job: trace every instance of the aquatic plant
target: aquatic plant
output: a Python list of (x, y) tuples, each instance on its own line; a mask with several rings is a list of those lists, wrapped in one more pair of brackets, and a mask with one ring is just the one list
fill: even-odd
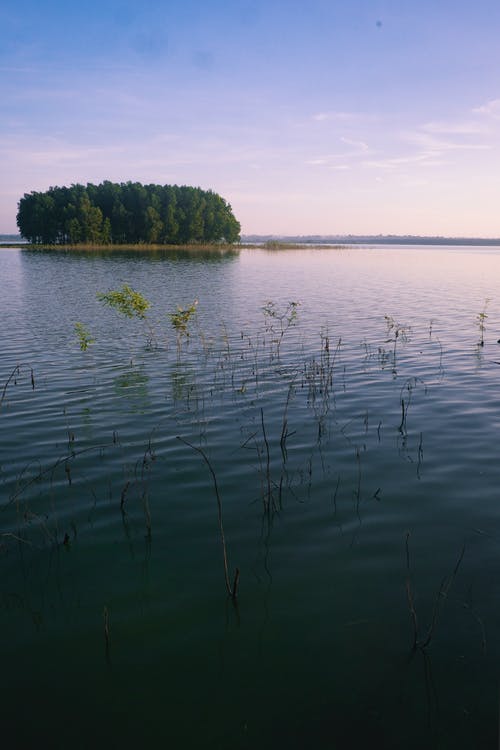
[(490, 300), (486, 299), (484, 304), (483, 309), (476, 317), (476, 324), (478, 327), (480, 335), (480, 338), (478, 342), (478, 346), (483, 347), (484, 345), (484, 336), (486, 328), (486, 320), (488, 316), (486, 312), (487, 307)]
[(330, 409), (330, 398), (335, 404), (334, 383), (334, 370), (337, 358), (340, 352), (343, 340), (339, 338), (332, 355), (330, 338), (327, 330), (321, 330), (321, 346), (319, 358), (315, 355), (310, 362), (305, 364), (303, 377), (308, 386), (308, 405), (312, 405), (318, 420), (318, 437), (321, 438), (323, 427), (323, 423)]
[[(392, 316), (386, 315), (384, 316), (387, 326), (387, 331), (389, 336), (393, 338), (387, 338), (387, 343), (394, 343), (393, 352), (393, 367), (392, 371), (393, 375), (397, 375), (396, 358), (397, 344), (399, 339), (405, 342), (408, 340), (411, 331), (411, 327), (405, 324), (398, 323)], [(385, 353), (383, 349), (381, 351)]]
[(150, 308), (150, 303), (144, 296), (125, 283), (120, 290), (111, 290), (106, 293), (97, 293), (96, 296), (98, 300), (115, 309), (120, 313), (130, 318), (136, 317), (144, 319), (146, 311)]
[(21, 375), (22, 369), (27, 368), (30, 370), (30, 375), (32, 390), (36, 389), (35, 388), (35, 384), (34, 373), (32, 366), (28, 365), (17, 364), (13, 369), (7, 379), (2, 390), (0, 397), (0, 407), (1, 407), (5, 398), (8, 387), (12, 383), (17, 386), (17, 377)]
[(296, 324), (298, 309), (300, 302), (296, 301), (289, 301), (284, 309), (280, 310), (275, 302), (271, 300), (265, 303), (263, 310), (266, 323), (266, 331), (271, 333), (275, 337), (272, 342), (276, 344), (276, 354), (279, 358), (281, 344), (285, 334), (288, 329)]
[(260, 410), (261, 418), (261, 424), (266, 456), (266, 482), (267, 490), (266, 495), (264, 498), (264, 508), (269, 513), (271, 507), (271, 503), (273, 499), (271, 484), (270, 461), (270, 449), (265, 427), (264, 418), (264, 412), (262, 406)]
[[(401, 421), (398, 430), (404, 437), (407, 435), (407, 422), (408, 410), (411, 404), (412, 400), (413, 391), (417, 386), (419, 384), (423, 385), (425, 394), (427, 394), (427, 387), (424, 380), (418, 377), (409, 377), (403, 385), (400, 391), (401, 417)], [(404, 393), (408, 394), (405, 399)]]
[(103, 621), (104, 631), (105, 647), (105, 651), (106, 661), (109, 662), (110, 658), (110, 638), (109, 615), (109, 611), (107, 606), (104, 606), (103, 611)]
[(464, 543), (454, 568), (452, 572), (449, 576), (445, 576), (442, 581), (435, 597), (430, 624), (426, 634), (421, 638), (411, 582), (412, 575), (410, 562), (409, 541), (411, 534), (407, 531), (406, 538), (406, 558), (407, 576), (405, 585), (410, 615), (412, 623), (413, 633), (413, 638), (412, 651), (420, 650), (424, 651), (430, 644), (434, 635), (438, 622), (443, 603), (448, 598), (448, 594), (454, 582), (463, 559), (466, 547)]
[(230, 582), (227, 551), (222, 516), (222, 503), (218, 487), (216, 475), (212, 465), (207, 455), (201, 448), (196, 446), (179, 436), (177, 436), (177, 439), (200, 454), (207, 465), (213, 480), (214, 488), (216, 496), (218, 511), (218, 520), (222, 546), (225, 581), (228, 594), (236, 602), (240, 573), (239, 568), (235, 568), (235, 573), (232, 586)]
[(171, 322), (177, 334), (178, 347), (183, 337), (189, 337), (189, 324), (196, 312), (198, 301), (196, 298), (189, 307), (185, 308), (177, 305), (177, 310), (169, 315)]
[(86, 351), (91, 344), (95, 343), (95, 339), (91, 336), (90, 332), (85, 325), (80, 322), (75, 322), (74, 327), (75, 331), (80, 348), (82, 351)]
[(284, 466), (287, 461), (288, 455), (286, 443), (288, 437), (294, 434), (294, 432), (290, 433), (288, 430), (288, 410), (291, 398), (295, 391), (295, 377), (289, 385), (283, 416), (280, 440), (280, 447)]
[(277, 240), (267, 240), (262, 246), (267, 250), (281, 250), (298, 249), (303, 248), (303, 245), (297, 243), (293, 243), (285, 242)]
[(146, 317), (146, 311), (150, 308), (151, 304), (148, 299), (124, 282), (120, 290), (111, 290), (106, 293), (97, 292), (96, 296), (99, 301), (129, 318), (138, 318), (145, 321), (148, 329), (147, 340), (147, 346), (151, 348), (154, 342), (156, 346), (156, 336), (154, 328)]

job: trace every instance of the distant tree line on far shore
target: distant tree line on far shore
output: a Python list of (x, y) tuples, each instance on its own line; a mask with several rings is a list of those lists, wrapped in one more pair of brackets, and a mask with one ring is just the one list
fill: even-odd
[(25, 194), (18, 204), (17, 225), (22, 236), (33, 244), (175, 244), (225, 242), (232, 243), (239, 239), (240, 225), (234, 216), (230, 205), (217, 193), (189, 186), (142, 184), (134, 182), (116, 183), (106, 181), (101, 184), (75, 184), (70, 187), (51, 187), (48, 191)]

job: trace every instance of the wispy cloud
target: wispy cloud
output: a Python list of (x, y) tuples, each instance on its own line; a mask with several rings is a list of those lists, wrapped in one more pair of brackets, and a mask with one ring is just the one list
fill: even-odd
[(487, 133), (488, 129), (483, 122), (475, 121), (453, 122), (434, 121), (423, 124), (421, 129), (429, 133), (447, 135), (478, 135)]
[(149, 181), (159, 180), (166, 170), (177, 180), (199, 180), (206, 170), (213, 171), (216, 167), (229, 170), (274, 163), (278, 165), (284, 160), (289, 164), (290, 156), (273, 148), (247, 145), (243, 148), (239, 142), (232, 143), (221, 136), (212, 136), (196, 142), (190, 137), (164, 131), (139, 140), (128, 137), (117, 137), (112, 141), (99, 139), (90, 144), (74, 142), (63, 137), (45, 136), (34, 138), (29, 134), (22, 134), (6, 137), (0, 144), (0, 161), (12, 174), (15, 168), (17, 177), (30, 173), (37, 182), (46, 174), (54, 185), (71, 175), (70, 181), (90, 179), (100, 179), (106, 164), (115, 176), (119, 173), (130, 176), (147, 171)]
[(370, 150), (368, 144), (363, 141), (356, 140), (348, 138), (342, 137), (339, 139), (345, 144), (353, 147), (361, 152), (366, 152)]
[(55, 166), (69, 164), (80, 164), (97, 163), (101, 160), (110, 156), (124, 154), (125, 148), (118, 146), (86, 146), (82, 147), (54, 138), (42, 138), (34, 143), (22, 136), (6, 138), (0, 147), (0, 158), (6, 162), (12, 162), (21, 166), (28, 165), (36, 167)]
[(495, 99), (489, 101), (485, 104), (473, 109), (472, 111), (474, 114), (485, 115), (489, 116), (495, 119), (500, 119), (500, 99)]
[(339, 111), (337, 112), (320, 112), (313, 115), (312, 119), (318, 122), (333, 121), (346, 121), (354, 119), (360, 116), (355, 114), (356, 113)]
[(439, 155), (451, 151), (484, 150), (490, 149), (492, 145), (482, 142), (480, 143), (474, 142), (453, 140), (437, 137), (433, 134), (419, 131), (405, 133), (402, 136), (403, 140), (419, 147), (428, 155)]
[(343, 123), (371, 123), (379, 121), (382, 118), (377, 114), (364, 111), (332, 110), (326, 110), (312, 114), (310, 119), (315, 122), (322, 123), (322, 122)]
[(447, 162), (430, 159), (428, 153), (416, 153), (418, 154), (407, 155), (396, 157), (391, 157), (373, 160), (366, 160), (362, 162), (362, 167), (388, 170), (396, 170), (398, 167), (410, 165), (421, 166), (441, 166)]
[(362, 166), (371, 169), (377, 169), (395, 172), (400, 168), (411, 166), (422, 168), (435, 168), (450, 165), (450, 155), (462, 152), (486, 151), (494, 148), (491, 143), (476, 137), (488, 133), (488, 129), (475, 122), (462, 121), (458, 122), (445, 122), (434, 121), (423, 124), (414, 130), (399, 132), (390, 143), (393, 154), (402, 148), (398, 144), (405, 144), (403, 153), (386, 156), (382, 155), (384, 149), (380, 149), (381, 154), (380, 158), (362, 160)]
[(344, 163), (340, 165), (335, 163), (339, 160), (351, 159), (356, 160), (370, 152), (370, 146), (364, 141), (346, 137), (340, 137), (339, 141), (350, 148), (338, 152), (328, 153), (306, 160), (306, 164), (313, 166), (328, 166), (337, 169), (348, 169), (351, 165)]

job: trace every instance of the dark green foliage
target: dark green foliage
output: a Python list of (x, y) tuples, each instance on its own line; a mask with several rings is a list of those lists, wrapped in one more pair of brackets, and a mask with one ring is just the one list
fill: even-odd
[(21, 235), (33, 244), (121, 244), (125, 243), (174, 244), (224, 242), (233, 243), (239, 239), (240, 225), (234, 216), (230, 205), (217, 193), (187, 186), (145, 185), (130, 182), (117, 184), (107, 181), (99, 185), (73, 185), (69, 187), (51, 187), (47, 192), (30, 192), (19, 201), (17, 223)]

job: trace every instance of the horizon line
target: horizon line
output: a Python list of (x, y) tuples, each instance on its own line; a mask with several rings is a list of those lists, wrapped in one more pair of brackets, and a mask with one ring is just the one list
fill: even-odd
[[(354, 240), (383, 241), (388, 240), (393, 241), (398, 239), (403, 240), (415, 240), (466, 241), (474, 241), (500, 243), (500, 236), (460, 235), (425, 234), (359, 233), (311, 233), (289, 234), (279, 233), (245, 232), (240, 235), (241, 241), (258, 240), (310, 241), (315, 240), (322, 241)], [(17, 232), (0, 232), (0, 237), (21, 240), (25, 239)]]

